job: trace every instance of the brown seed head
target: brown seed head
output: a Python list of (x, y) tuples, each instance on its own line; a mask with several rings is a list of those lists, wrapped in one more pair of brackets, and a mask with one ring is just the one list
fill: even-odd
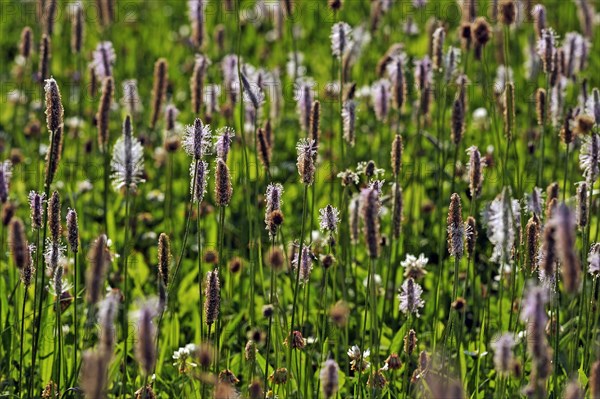
[(258, 154), (262, 164), (267, 171), (269, 170), (271, 161), (271, 154), (272, 156), (271, 148), (267, 140), (265, 132), (263, 128), (257, 128), (257, 134)]
[(498, 7), (499, 14), (501, 23), (505, 25), (512, 25), (516, 21), (517, 13), (517, 8), (514, 0), (500, 0)]
[(391, 164), (392, 170), (394, 177), (398, 177), (400, 173), (402, 166), (403, 143), (401, 135), (396, 134), (394, 140), (392, 144), (391, 157)]
[(103, 286), (107, 270), (112, 260), (110, 253), (107, 246), (107, 239), (105, 235), (101, 235), (96, 239), (89, 252), (88, 257), (90, 264), (86, 274), (86, 290), (88, 303), (93, 304), (97, 303), (99, 300), (103, 290)]
[(72, 252), (77, 253), (79, 249), (79, 231), (77, 214), (74, 209), (69, 209), (67, 213), (66, 220), (68, 239), (69, 246)]
[(540, 235), (540, 223), (538, 217), (534, 214), (529, 220), (526, 226), (526, 255), (525, 262), (526, 268), (530, 273), (537, 269), (538, 265), (538, 251)]
[(475, 44), (475, 56), (477, 60), (481, 60), (484, 46), (488, 43), (491, 38), (491, 28), (487, 20), (483, 17), (478, 17), (472, 24), (471, 30), (472, 38)]
[(83, 45), (84, 21), (83, 7), (81, 3), (76, 3), (74, 11), (72, 15), (71, 22), (71, 49), (73, 53), (78, 54), (80, 53)]
[(230, 272), (234, 274), (235, 274), (239, 273), (242, 269), (243, 265), (243, 260), (239, 257), (234, 257), (229, 261), (228, 266)]
[(341, 0), (328, 0), (328, 5), (331, 10), (335, 12), (339, 11), (342, 7), (343, 5), (343, 1)]
[(28, 26), (23, 28), (21, 34), (21, 38), (19, 48), (20, 55), (27, 59), (30, 57), (33, 44), (33, 34), (32, 29)]
[(361, 196), (361, 211), (363, 220), (365, 237), (365, 242), (367, 243), (368, 251), (370, 258), (375, 259), (379, 257), (380, 228), (379, 215), (380, 203), (378, 190), (373, 187), (362, 190)]
[(585, 114), (580, 114), (576, 117), (575, 122), (574, 133), (578, 135), (585, 135), (589, 134), (592, 130), (595, 124), (595, 120), (591, 115)]
[(54, 191), (49, 200), (48, 205), (48, 222), (50, 234), (50, 237), (53, 242), (59, 242), (62, 231), (61, 220), (61, 202), (60, 197), (57, 191)]
[(140, 314), (138, 322), (138, 337), (136, 348), (136, 357), (146, 376), (152, 373), (156, 360), (156, 349), (155, 342), (156, 328), (153, 322), (153, 318), (155, 314), (155, 310), (150, 307), (150, 305), (146, 305), (140, 310)]
[(113, 100), (114, 92), (114, 81), (112, 75), (104, 79), (102, 83), (102, 93), (98, 110), (96, 117), (98, 130), (98, 145), (102, 152), (108, 151), (109, 133), (109, 115)]
[[(303, 350), (306, 345), (306, 341), (303, 337), (301, 332), (296, 330), (292, 332), (291, 336), (291, 348), (294, 349)], [(285, 345), (289, 345), (289, 336), (285, 341)]]
[(341, 328), (347, 325), (348, 320), (349, 316), (350, 310), (348, 306), (344, 301), (340, 300), (331, 307), (329, 311), (329, 315), (331, 319), (336, 325), (337, 327)]
[(21, 270), (25, 268), (30, 261), (30, 254), (26, 237), (24, 223), (18, 218), (13, 218), (9, 226), (9, 239), (14, 265)]
[(560, 133), (563, 143), (568, 145), (574, 141), (575, 135), (575, 131), (573, 130), (574, 118), (573, 109), (568, 107)]
[(463, 51), (467, 52), (470, 50), (473, 36), (472, 33), (472, 26), (470, 22), (464, 22), (460, 25), (459, 30), (459, 35), (461, 40), (461, 44)]
[(219, 257), (217, 251), (213, 249), (207, 249), (204, 254), (203, 261), (209, 264), (217, 265), (219, 262)]
[(537, 122), (540, 126), (544, 125), (546, 119), (547, 99), (546, 92), (544, 88), (539, 88), (536, 92), (536, 108)]
[(273, 384), (278, 385), (282, 385), (286, 383), (287, 383), (288, 377), (288, 372), (286, 368), (280, 368), (276, 370), (269, 376), (269, 379)]
[(63, 142), (63, 127), (61, 124), (57, 129), (52, 135), (51, 147), (46, 156), (46, 185), (50, 185), (53, 181), (55, 176), (61, 159)]
[(150, 124), (150, 128), (154, 129), (161, 113), (161, 109), (166, 93), (168, 78), (168, 74), (167, 70), (168, 66), (167, 61), (163, 58), (161, 58), (156, 61), (154, 68), (154, 77), (152, 95), (152, 108)]
[(504, 96), (504, 129), (505, 137), (509, 140), (511, 140), (514, 132), (515, 116), (515, 103), (514, 84), (511, 82), (507, 82), (505, 87)]
[(216, 204), (223, 207), (228, 205), (230, 203), (233, 192), (229, 171), (226, 163), (222, 159), (218, 159), (217, 162), (216, 173), (215, 196)]
[(404, 340), (404, 350), (406, 354), (410, 356), (414, 351), (416, 347), (418, 340), (416, 336), (416, 332), (412, 329), (410, 329), (408, 333), (405, 335)]
[(204, 308), (205, 314), (205, 321), (208, 326), (212, 325), (217, 319), (219, 314), (220, 300), (220, 284), (219, 279), (218, 272), (215, 268), (215, 270), (208, 272), (206, 278), (205, 290), (205, 294), (206, 300)]
[(283, 251), (279, 247), (275, 247), (271, 249), (270, 249), (267, 257), (268, 265), (272, 267), (274, 270), (279, 271), (282, 269), (285, 263), (285, 259)]
[(169, 281), (169, 275), (171, 259), (170, 242), (169, 236), (162, 232), (159, 237), (158, 244), (158, 267), (159, 275), (165, 287), (168, 287)]
[(398, 239), (400, 236), (402, 228), (403, 212), (403, 194), (402, 189), (399, 184), (394, 184), (394, 201), (393, 205), (392, 226), (392, 234), (393, 238)]
[(448, 240), (448, 246), (450, 254), (459, 258), (462, 258), (464, 247), (464, 227), (462, 217), (462, 207), (460, 197), (456, 192), (451, 197), (447, 220)]
[(51, 40), (49, 36), (43, 33), (40, 43), (39, 60), (39, 64), (38, 77), (41, 82), (49, 78), (50, 70), (50, 61), (52, 56), (51, 45)]
[(64, 113), (60, 91), (56, 81), (52, 78), (46, 80), (44, 88), (45, 92), (46, 114), (47, 125), (49, 133), (55, 132), (62, 126)]
[(458, 145), (461, 141), (464, 134), (465, 126), (465, 111), (463, 107), (463, 103), (460, 98), (456, 98), (453, 104), (451, 118), (451, 134), (452, 140), (455, 145)]

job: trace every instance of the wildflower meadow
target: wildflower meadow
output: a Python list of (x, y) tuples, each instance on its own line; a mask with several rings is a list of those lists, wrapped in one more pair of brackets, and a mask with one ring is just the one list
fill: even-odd
[(599, 0), (0, 0), (0, 398), (250, 398), (311, 398), (600, 399), (600, 187), (600, 27)]

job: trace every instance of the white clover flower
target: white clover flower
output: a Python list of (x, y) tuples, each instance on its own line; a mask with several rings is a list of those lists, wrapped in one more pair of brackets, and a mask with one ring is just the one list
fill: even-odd
[(418, 258), (411, 254), (407, 254), (405, 261), (401, 261), (401, 267), (405, 268), (404, 277), (410, 277), (416, 280), (423, 277), (427, 272), (424, 267), (428, 264), (428, 259), (421, 253)]
[(351, 360), (350, 365), (351, 363), (351, 369), (355, 371), (364, 371), (370, 367), (370, 363), (366, 359), (370, 357), (370, 350), (366, 349), (363, 353), (357, 345), (353, 345), (347, 352), (348, 355)]

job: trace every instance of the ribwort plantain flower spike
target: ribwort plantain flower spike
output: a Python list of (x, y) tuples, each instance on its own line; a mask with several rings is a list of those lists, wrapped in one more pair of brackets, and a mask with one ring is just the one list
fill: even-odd
[(114, 145), (111, 163), (113, 186), (116, 191), (124, 189), (135, 191), (138, 184), (146, 181), (142, 178), (144, 171), (143, 147), (137, 138), (133, 137), (132, 133), (131, 118), (127, 115), (123, 124), (123, 133)]

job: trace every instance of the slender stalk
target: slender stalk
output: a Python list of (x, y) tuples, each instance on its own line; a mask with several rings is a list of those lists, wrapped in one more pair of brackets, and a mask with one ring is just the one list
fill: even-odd
[(56, 366), (57, 370), (55, 382), (57, 386), (57, 392), (60, 392), (62, 376), (61, 377), (62, 349), (62, 328), (61, 321), (62, 317), (61, 300), (61, 293), (57, 291), (56, 295), (57, 295), (55, 303), (56, 319), (56, 334), (58, 345), (58, 350), (56, 354)]
[[(224, 255), (223, 251), (224, 231), (225, 207), (221, 206), (219, 209), (219, 226), (218, 230), (219, 238), (218, 245), (219, 263), (217, 273), (220, 274), (221, 265), (223, 260)], [(215, 334), (216, 348), (216, 361), (215, 363), (217, 372), (219, 368), (220, 356), (220, 317), (216, 322)]]
[(73, 366), (72, 370), (73, 378), (77, 371), (77, 364), (78, 342), (79, 333), (78, 314), (78, 252), (74, 252), (74, 263), (73, 267), (74, 273), (74, 309), (73, 316), (74, 318), (73, 323), (74, 331), (73, 354)]
[[(328, 307), (327, 292), (328, 281), (329, 273), (328, 275), (329, 269), (324, 269), (324, 280), (322, 288), (320, 297), (324, 300), (322, 321), (321, 322), (321, 331), (320, 335), (321, 345), (321, 349), (320, 364), (324, 363), (325, 357), (325, 343), (327, 323), (327, 311)], [(320, 389), (320, 378), (317, 382), (317, 393)]]
[(543, 170), (545, 161), (545, 137), (547, 133), (547, 124), (549, 107), (549, 103), (548, 99), (549, 97), (550, 77), (547, 73), (545, 87), (546, 99), (543, 113), (544, 117), (541, 138), (541, 159), (539, 163), (538, 170), (538, 186), (544, 186), (543, 174)]
[[(30, 370), (30, 377), (28, 387), (28, 393), (29, 397), (31, 397), (33, 386), (33, 382), (35, 374), (35, 353), (33, 350), (36, 346), (36, 326), (37, 318), (36, 307), (38, 296), (38, 290), (39, 286), (37, 283), (37, 276), (33, 279), (34, 289), (34, 298), (32, 306), (33, 310), (33, 316), (31, 326), (32, 347), (32, 358)], [(36, 231), (36, 251), (40, 246), (40, 232), (38, 228)], [(36, 270), (39, 270), (39, 262), (40, 258), (38, 253), (36, 252), (35, 261), (35, 266)]]
[(203, 249), (201, 221), (201, 204), (198, 200), (197, 205), (197, 236), (198, 258), (198, 281), (199, 303), (200, 325), (200, 336), (202, 340), (204, 338), (203, 307), (203, 291), (202, 286), (203, 270), (202, 263), (203, 253)]
[[(44, 290), (46, 274), (43, 271), (38, 274), (41, 274), (41, 282), (39, 286), (39, 299), (37, 317), (34, 323), (36, 327), (32, 351), (32, 371), (36, 370), (35, 366), (39, 344), (39, 338), (41, 326), (42, 314), (44, 309), (43, 305), (45, 297), (45, 291)], [(44, 206), (43, 217), (43, 227), (42, 250), (37, 252), (36, 257), (37, 259), (36, 264), (38, 268), (41, 263), (41, 258), (45, 252), (47, 232), (48, 210), (46, 206)], [(50, 188), (52, 182), (50, 173), (47, 172), (44, 185), (45, 198), (49, 200)], [(49, 166), (54, 161), (53, 156), (54, 152), (54, 132), (50, 132), (50, 151)], [(30, 379), (29, 394), (31, 396), (33, 389), (34, 379), (32, 374)]]
[(305, 224), (307, 203), (308, 190), (309, 186), (304, 184), (303, 202), (303, 206), (301, 226), (300, 243), (299, 250), (297, 254), (297, 260), (296, 275), (294, 292), (290, 328), (288, 334), (288, 365), (288, 369), (291, 370), (292, 343), (296, 310), (300, 281), (300, 265), (302, 253), (304, 245)]
[[(170, 285), (167, 290), (167, 298), (171, 298), (172, 291), (176, 285), (177, 277), (179, 270), (185, 254), (187, 240), (189, 233), (193, 207), (193, 197), (191, 195), (187, 210), (186, 220), (182, 245), (179, 257), (177, 261)], [(166, 307), (161, 310), (157, 325), (157, 329), (155, 339), (155, 351), (158, 352), (158, 347), (161, 327), (166, 309)], [(194, 171), (191, 184), (192, 189), (196, 187), (196, 182), (198, 178), (197, 171), (198, 168), (194, 167)], [(201, 290), (202, 275), (198, 275), (199, 280), (200, 290)], [(202, 306), (200, 309), (201, 321), (202, 319)], [(198, 218), (201, 216), (198, 213)], [(154, 367), (156, 370), (156, 363)]]
[(570, 149), (570, 145), (568, 142), (566, 145), (565, 171), (564, 175), (563, 188), (563, 199), (562, 197), (563, 202), (565, 202), (567, 190), (567, 183), (569, 171), (569, 161)]
[(20, 345), (20, 349), (19, 364), (20, 364), (19, 371), (19, 388), (18, 390), (20, 396), (22, 392), (22, 373), (24, 366), (23, 352), (25, 336), (24, 328), (25, 322), (25, 310), (27, 299), (28, 293), (27, 286), (23, 285), (24, 294), (21, 312)]
[(104, 172), (103, 202), (103, 212), (104, 230), (106, 235), (109, 236), (108, 227), (108, 198), (109, 184), (110, 186), (109, 179), (109, 170), (110, 164), (109, 157), (108, 146), (109, 145), (105, 144), (103, 150)]
[(558, 267), (556, 267), (555, 274), (555, 289), (554, 312), (555, 320), (551, 320), (551, 330), (554, 334), (554, 361), (553, 384), (554, 395), (556, 398), (559, 392), (558, 381), (560, 366), (558, 361), (559, 359), (560, 325), (559, 309), (560, 307), (560, 294), (558, 285), (559, 279), (559, 274)]
[(125, 392), (129, 377), (127, 368), (128, 348), (128, 314), (129, 306), (128, 275), (129, 235), (130, 213), (130, 188), (126, 186), (125, 197), (125, 224), (124, 237), (123, 256), (124, 260), (122, 278), (123, 276), (124, 300), (124, 307), (122, 313), (122, 336), (123, 342), (122, 373), (122, 382), (120, 392), (121, 397), (125, 397)]
[[(269, 325), (267, 333), (266, 342), (266, 347), (265, 356), (266, 360), (265, 362), (264, 385), (265, 389), (267, 388), (267, 384), (269, 365), (270, 344), (272, 332), (272, 327), (273, 313), (269, 317)], [(272, 312), (274, 313), (277, 311), (275, 306), (273, 305), (274, 301), (274, 297), (275, 279), (273, 268), (271, 266), (270, 271), (270, 297), (269, 304), (273, 307)], [(271, 240), (271, 248), (274, 248), (275, 242), (275, 236), (273, 236)]]
[(594, 277), (592, 284), (592, 290), (588, 306), (587, 313), (591, 315), (591, 317), (586, 318), (586, 328), (584, 352), (583, 360), (582, 361), (584, 369), (588, 369), (593, 350), (589, 347), (593, 344), (595, 336), (595, 332), (597, 324), (597, 310), (598, 298), (596, 293), (598, 285), (598, 277)]

